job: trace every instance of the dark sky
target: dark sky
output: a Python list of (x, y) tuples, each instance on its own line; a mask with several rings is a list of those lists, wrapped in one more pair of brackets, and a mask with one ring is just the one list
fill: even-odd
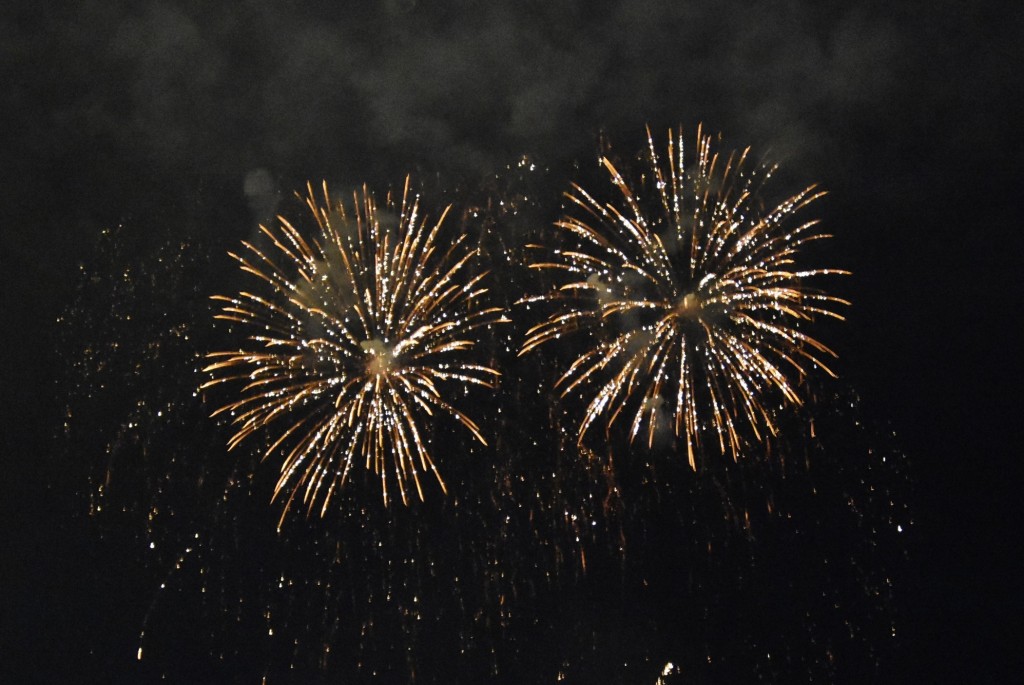
[[(874, 421), (891, 425), (914, 470), (912, 566), (901, 597), (910, 635), (904, 656), (906, 673), (981, 674), (980, 682), (1020, 667), (1019, 532), (1020, 470), (1020, 346), (1011, 328), (1020, 317), (1021, 204), (1016, 187), (1024, 148), (1019, 128), (1024, 11), (1011, 4), (963, 2), (520, 2), (228, 3), (108, 2), (10, 3), (0, 12), (0, 161), (0, 301), (5, 324), (2, 387), (4, 501), (2, 525), (19, 561), (4, 560), (3, 637), (45, 643), (81, 588), (52, 570), (74, 551), (53, 550), (65, 539), (54, 531), (82, 487), (59, 462), (61, 360), (57, 322), (103, 229), (121, 223), (172, 225), (178, 216), (235, 242), (258, 220), (251, 208), (321, 177), (343, 186), (393, 182), (409, 171), (469, 186), (526, 153), (568, 178), (574, 162), (592, 159), (598, 135), (635, 142), (644, 125), (720, 130), (726, 142), (768, 152), (797, 183), (819, 182), (831, 193), (818, 210), (835, 239), (826, 249), (831, 261), (855, 272), (840, 289), (855, 302), (839, 341), (842, 374), (859, 390)], [(0, 660), (19, 659), (4, 648)]]

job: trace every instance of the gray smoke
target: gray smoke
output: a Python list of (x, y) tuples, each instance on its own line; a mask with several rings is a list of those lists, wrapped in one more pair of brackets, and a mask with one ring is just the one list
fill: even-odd
[(736, 1), (703, 4), (651, 1), (638, 3), (432, 3), (392, 2), (355, 11), (276, 10), (261, 2), (192, 6), (182, 3), (81, 3), (63, 23), (47, 27), (63, 58), (82, 66), (53, 74), (68, 90), (64, 108), (53, 115), (58, 129), (97, 128), (160, 165), (242, 174), (258, 166), (291, 173), (382, 173), (416, 164), (470, 173), (492, 170), (522, 152), (566, 159), (589, 151), (599, 129), (637, 131), (647, 122), (658, 128), (703, 122), (735, 139), (772, 147), (783, 156), (812, 157), (829, 147), (837, 114), (886, 104), (899, 86), (893, 70), (906, 59), (913, 36), (880, 14), (861, 9), (819, 9), (817, 3), (752, 4)]

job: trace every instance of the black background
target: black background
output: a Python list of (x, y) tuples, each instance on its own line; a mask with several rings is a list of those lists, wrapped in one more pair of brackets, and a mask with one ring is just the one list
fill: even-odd
[(727, 142), (767, 150), (797, 182), (818, 181), (831, 193), (818, 210), (835, 240), (827, 247), (833, 262), (855, 273), (840, 289), (855, 302), (838, 342), (842, 371), (875, 421), (892, 427), (912, 466), (910, 567), (897, 594), (905, 633), (892, 678), (920, 682), (998, 682), (1019, 670), (1020, 358), (1021, 203), (1017, 191), (1022, 136), (1016, 99), (1021, 91), (1022, 10), (967, 2), (877, 2), (683, 3), (650, 1), (634, 3), (335, 3), (327, 4), (246, 2), (220, 7), (198, 2), (13, 4), (0, 11), (2, 176), (0, 210), (3, 341), (3, 644), (0, 659), (19, 681), (51, 682), (54, 675), (73, 671), (101, 621), (82, 621), (99, 592), (146, 592), (91, 573), (89, 528), (79, 520), (86, 469), (60, 448), (63, 375), (58, 318), (74, 295), (80, 266), (88, 262), (103, 229), (125, 222), (171, 226), (177, 216), (191, 217), (232, 244), (259, 220), (245, 203), (244, 178), (264, 168), (286, 194), (309, 178), (327, 177), (347, 184), (392, 182), (410, 169), (472, 181), (527, 153), (559, 170), (592, 156), (598, 133), (633, 140), (645, 124), (721, 130)]

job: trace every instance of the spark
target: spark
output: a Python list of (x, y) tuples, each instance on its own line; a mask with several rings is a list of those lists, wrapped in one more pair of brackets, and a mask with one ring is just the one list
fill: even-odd
[(608, 436), (616, 420), (630, 417), (629, 442), (644, 433), (649, 449), (664, 426), (685, 442), (691, 468), (711, 435), (720, 452), (738, 459), (748, 446), (778, 434), (775, 407), (804, 403), (797, 386), (813, 367), (835, 376), (824, 360), (836, 354), (802, 329), (818, 317), (842, 318), (835, 309), (849, 303), (808, 286), (807, 281), (817, 276), (848, 273), (837, 269), (798, 269), (794, 264), (802, 246), (828, 236), (816, 231), (817, 221), (794, 223), (794, 214), (825, 194), (812, 185), (766, 211), (760, 192), (775, 168), (748, 166), (749, 149), (725, 157), (712, 149), (712, 140), (698, 128), (695, 156), (687, 158), (681, 133), (668, 132), (667, 154), (663, 161), (648, 128), (645, 172), (631, 185), (607, 156), (599, 161), (610, 177), (613, 200), (606, 202), (575, 184), (566, 195), (570, 209), (555, 225), (565, 242), (557, 247), (534, 244), (531, 268), (554, 274), (555, 285), (548, 292), (523, 298), (522, 303), (543, 302), (553, 307), (549, 316), (528, 331), (520, 355), (572, 334), (591, 341), (555, 383), (564, 397), (575, 393), (588, 403), (578, 427), (578, 441), (581, 446), (589, 429), (601, 420)]
[(441, 393), (454, 385), (493, 387), (500, 374), (496, 369), (472, 361), (476, 329), (507, 321), (500, 308), (483, 306), (487, 272), (470, 273), (478, 251), (466, 246), (466, 234), (442, 244), (442, 228), (450, 206), (432, 223), (420, 215), (418, 196), (412, 197), (407, 177), (396, 222), (389, 213), (397, 208), (390, 194), (383, 212), (366, 186), (354, 195), (350, 214), (342, 202), (333, 203), (324, 182), (322, 206), (308, 183), (305, 201), (316, 221), (316, 235), (309, 240), (283, 216), (275, 228), (260, 227), (274, 248), (265, 250), (245, 241), (243, 254), (231, 254), (244, 271), (258, 279), (261, 291), (212, 298), (223, 305), (216, 318), (240, 324), (248, 334), (246, 348), (210, 353), (205, 371), (213, 375), (200, 390), (224, 383), (241, 384), (239, 396), (213, 413), (230, 415), (237, 430), (228, 443), (231, 449), (255, 434), (268, 433), (270, 445), (263, 456), (283, 455), (274, 498), (287, 494), (281, 521), (299, 495), (310, 513), (319, 504), (321, 517), (335, 493), (359, 464), (379, 475), (384, 501), (389, 502), (391, 481), (396, 482), (402, 502), (408, 504), (411, 489), (423, 500), (423, 474), (431, 474), (445, 493), (447, 488), (430, 452), (429, 425), (439, 415), (451, 416), (483, 444), (487, 443), (477, 424)]

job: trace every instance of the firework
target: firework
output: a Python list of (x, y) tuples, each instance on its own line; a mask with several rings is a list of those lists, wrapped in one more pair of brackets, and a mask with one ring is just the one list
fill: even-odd
[(529, 266), (555, 274), (552, 291), (522, 300), (550, 304), (553, 313), (529, 330), (520, 355), (572, 333), (591, 341), (555, 384), (565, 396), (576, 393), (588, 402), (577, 432), (580, 445), (591, 426), (603, 419), (608, 433), (620, 417), (630, 419), (630, 442), (644, 432), (650, 448), (661, 427), (670, 427), (676, 437), (685, 441), (691, 467), (696, 468), (696, 456), (709, 439), (736, 460), (749, 444), (777, 434), (777, 407), (803, 403), (797, 387), (811, 367), (832, 374), (824, 360), (835, 353), (801, 329), (818, 316), (841, 318), (835, 309), (849, 303), (807, 286), (808, 278), (845, 272), (832, 269), (796, 269), (795, 259), (804, 244), (827, 236), (815, 231), (816, 220), (794, 225), (793, 215), (824, 193), (811, 186), (767, 210), (759, 193), (775, 169), (748, 165), (749, 149), (723, 157), (712, 149), (711, 138), (698, 131), (695, 156), (685, 156), (682, 136), (669, 131), (667, 153), (663, 161), (648, 130), (645, 169), (635, 184), (629, 183), (607, 157), (599, 160), (610, 176), (615, 201), (604, 202), (577, 185), (566, 196), (573, 210), (554, 224), (566, 241), (557, 249), (542, 245), (529, 246), (543, 255)]
[(366, 188), (354, 194), (351, 216), (343, 203), (333, 203), (324, 183), (322, 207), (309, 186), (306, 201), (319, 229), (310, 241), (282, 216), (276, 229), (260, 227), (274, 248), (265, 251), (247, 242), (243, 255), (230, 255), (260, 282), (260, 293), (244, 291), (233, 297), (214, 296), (223, 306), (216, 318), (241, 324), (249, 335), (246, 349), (209, 353), (211, 363), (203, 370), (214, 375), (201, 389), (228, 382), (241, 384), (240, 397), (213, 413), (230, 415), (237, 431), (228, 443), (230, 449), (258, 432), (269, 437), (264, 457), (284, 455), (274, 498), (288, 492), (281, 520), (299, 493), (309, 512), (319, 503), (322, 516), (330, 500), (359, 462), (380, 476), (384, 501), (389, 501), (389, 481), (394, 481), (405, 504), (413, 487), (423, 500), (423, 474), (429, 473), (448, 492), (429, 450), (429, 423), (439, 415), (452, 417), (486, 445), (478, 425), (444, 397), (441, 390), (471, 386), (492, 387), (500, 372), (484, 364), (471, 363), (475, 329), (506, 321), (499, 308), (482, 306), (484, 273), (470, 273), (477, 251), (467, 247), (465, 234), (442, 246), (439, 238), (448, 208), (433, 224), (419, 214), (419, 197), (411, 197), (407, 178), (399, 207), (389, 198), (383, 211)]

